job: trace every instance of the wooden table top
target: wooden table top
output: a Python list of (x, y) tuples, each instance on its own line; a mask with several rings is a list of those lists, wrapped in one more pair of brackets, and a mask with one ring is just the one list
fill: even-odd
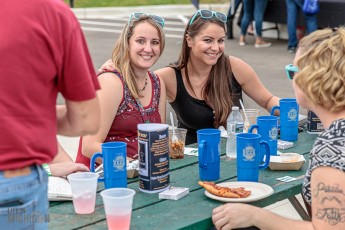
[[(138, 178), (128, 180), (128, 187), (136, 191), (133, 203), (133, 209), (131, 223), (131, 229), (139, 230), (168, 229), (210, 229), (212, 226), (211, 215), (212, 209), (224, 203), (219, 201), (213, 200), (205, 196), (204, 189), (199, 186), (197, 182), (199, 181), (198, 158), (194, 156), (187, 156), (183, 159), (175, 160), (170, 160), (170, 182), (171, 186), (180, 187), (188, 187), (191, 193), (177, 201), (171, 200), (160, 200), (157, 193), (153, 194), (144, 193), (139, 191), (139, 187)], [(256, 206), (263, 207), (300, 193), (303, 180), (308, 164), (309, 156), (309, 152), (317, 135), (311, 135), (305, 132), (301, 132), (293, 148), (279, 151), (284, 152), (294, 152), (303, 154), (307, 161), (299, 171), (271, 171), (270, 169), (260, 170), (259, 182), (269, 185), (274, 189), (274, 193), (270, 196), (264, 199), (250, 203)], [(50, 214), (50, 218), (49, 229), (107, 229), (102, 199), (98, 193), (104, 189), (103, 183), (99, 183), (95, 211), (93, 214), (85, 215), (79, 215), (75, 214), (72, 202), (51, 202), (49, 210)], [(216, 182), (237, 181), (236, 172), (236, 161), (225, 157), (225, 146), (226, 140), (222, 137), (220, 172), (220, 179)], [(298, 180), (286, 183), (277, 181), (276, 178), (286, 176), (298, 177)]]

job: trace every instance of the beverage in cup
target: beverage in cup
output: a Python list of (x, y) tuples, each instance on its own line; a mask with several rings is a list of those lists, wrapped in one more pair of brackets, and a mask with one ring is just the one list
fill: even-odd
[[(244, 120), (244, 124), (243, 131), (244, 133), (248, 133), (248, 131), (251, 125), (253, 125), (257, 123), (257, 117), (259, 116), (260, 110), (256, 109), (246, 109), (245, 112), (245, 116), (243, 116)], [(256, 133), (256, 131), (255, 129), (253, 133)], [(242, 111), (243, 113), (243, 110)]]
[(175, 128), (175, 136), (177, 137), (177, 141), (172, 141), (173, 132), (174, 131), (169, 129), (169, 155), (170, 159), (180, 159), (184, 158), (184, 153), (185, 141), (187, 130), (182, 128)]
[(69, 182), (71, 186), (73, 203), (75, 211), (75, 213), (80, 214), (89, 214), (94, 212), (95, 206), (96, 195), (97, 185), (98, 174), (90, 172), (77, 172), (79, 173), (74, 173), (67, 176)]
[(101, 192), (100, 194), (103, 200), (105, 211), (108, 228), (110, 230), (130, 230), (130, 225), (132, 209), (133, 199), (135, 194), (134, 190), (127, 188), (113, 188), (111, 189), (107, 189)]

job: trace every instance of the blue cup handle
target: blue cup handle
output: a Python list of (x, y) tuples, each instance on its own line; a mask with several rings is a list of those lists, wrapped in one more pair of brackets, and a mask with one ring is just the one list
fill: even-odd
[(204, 155), (206, 142), (205, 140), (201, 140), (199, 144), (198, 145), (200, 151), (199, 152), (199, 166), (203, 168), (206, 167), (207, 167), (207, 165), (205, 161), (204, 160)]
[[(102, 154), (98, 152), (99, 153), (96, 153), (92, 156), (90, 164), (90, 170), (91, 172), (95, 172), (95, 167), (96, 159), (98, 158), (102, 158)], [(100, 177), (99, 176), (98, 181), (102, 182), (100, 181), (104, 181), (104, 177)], [(103, 168), (104, 170), (104, 165)]]
[(248, 133), (252, 133), (253, 130), (256, 129), (258, 130), (258, 125), (254, 124), (255, 125), (251, 125), (248, 131)]
[(274, 111), (276, 110), (280, 110), (280, 106), (274, 106), (271, 110), (270, 115), (273, 115), (274, 117)]
[(266, 150), (265, 159), (265, 161), (263, 165), (259, 165), (259, 169), (263, 169), (267, 168), (270, 162), (270, 151), (268, 143), (265, 141), (260, 141), (260, 146), (264, 145), (264, 146)]

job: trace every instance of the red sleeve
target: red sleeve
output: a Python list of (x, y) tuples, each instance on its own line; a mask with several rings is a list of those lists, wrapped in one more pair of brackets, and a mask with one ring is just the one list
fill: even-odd
[(62, 61), (62, 68), (59, 72), (62, 74), (58, 78), (58, 86), (59, 90), (66, 99), (74, 101), (79, 101), (92, 99), (96, 96), (95, 93), (96, 90), (100, 89), (96, 74), (87, 46), (85, 39), (80, 27), (79, 23), (76, 23), (74, 28), (66, 39), (64, 43), (64, 47)]

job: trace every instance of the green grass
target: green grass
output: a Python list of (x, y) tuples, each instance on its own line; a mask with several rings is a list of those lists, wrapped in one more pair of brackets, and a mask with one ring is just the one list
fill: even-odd
[[(126, 6), (137, 6), (152, 5), (156, 5), (177, 4), (191, 4), (191, 0), (74, 0), (74, 7), (76, 8), (93, 7), (105, 7)], [(205, 4), (228, 3), (231, 1), (227, 0), (199, 0), (200, 4)], [(68, 4), (69, 4), (70, 0), (63, 0)]]

